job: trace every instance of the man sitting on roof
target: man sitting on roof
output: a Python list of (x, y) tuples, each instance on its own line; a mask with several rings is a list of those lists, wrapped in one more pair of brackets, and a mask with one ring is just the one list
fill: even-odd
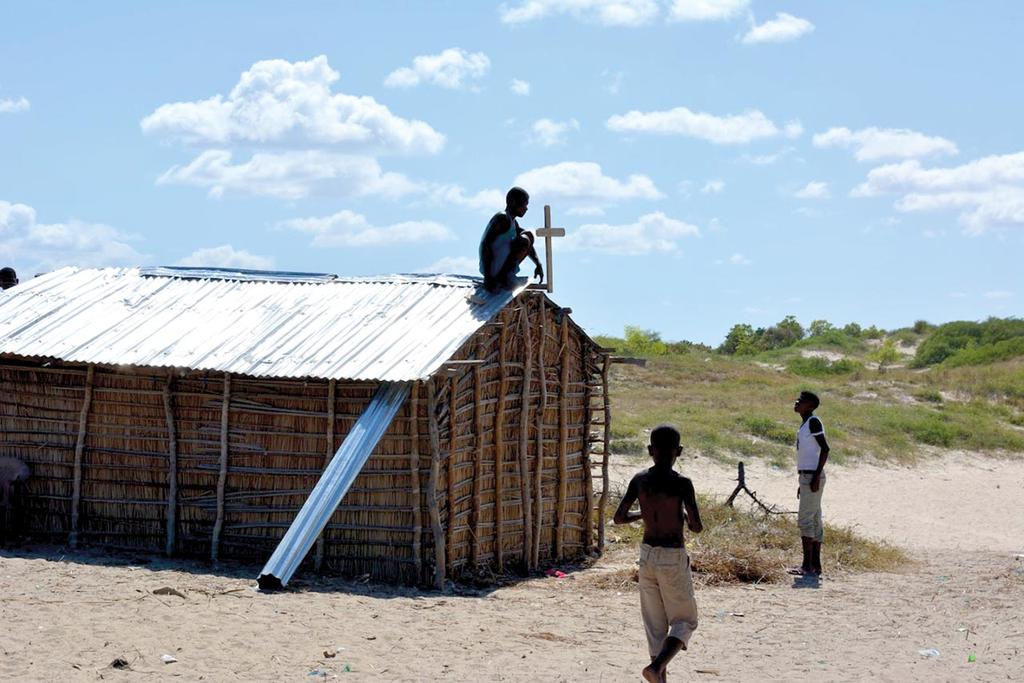
[(480, 270), (484, 278), (484, 287), (492, 293), (500, 288), (515, 289), (520, 264), (528, 255), (535, 264), (534, 276), (540, 281), (544, 277), (543, 269), (533, 246), (534, 238), (533, 234), (521, 228), (516, 219), (524, 216), (528, 209), (529, 194), (520, 187), (513, 187), (506, 193), (506, 211), (495, 214), (488, 223), (480, 243)]
[(10, 267), (0, 268), (0, 289), (6, 290), (13, 287), (18, 284), (19, 281), (15, 270)]

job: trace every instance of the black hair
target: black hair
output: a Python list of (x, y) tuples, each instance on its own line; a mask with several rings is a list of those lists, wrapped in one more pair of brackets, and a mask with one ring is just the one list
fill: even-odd
[(523, 189), (517, 186), (514, 186), (506, 193), (506, 206), (518, 206), (529, 201), (529, 194)]
[(0, 278), (17, 278), (16, 272), (13, 267), (4, 267), (0, 269)]
[(657, 427), (651, 432), (650, 441), (652, 446), (659, 451), (664, 452), (673, 451), (680, 446), (681, 439), (679, 431), (673, 425), (663, 424)]
[(820, 400), (818, 396), (814, 393), (809, 391), (802, 391), (799, 396), (800, 400), (809, 402), (813, 411), (818, 408), (820, 404)]

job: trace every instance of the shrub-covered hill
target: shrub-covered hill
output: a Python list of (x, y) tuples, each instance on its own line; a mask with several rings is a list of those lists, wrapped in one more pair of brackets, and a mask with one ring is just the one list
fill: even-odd
[(627, 327), (625, 338), (601, 337), (600, 342), (624, 355), (646, 357), (647, 366), (615, 365), (610, 376), (613, 414), (612, 449), (621, 453), (642, 454), (648, 429), (663, 421), (680, 425), (686, 446), (708, 456), (726, 459), (761, 456), (783, 465), (790, 462), (797, 419), (791, 408), (798, 391), (809, 388), (819, 394), (823, 403), (819, 413), (826, 422), (835, 461), (869, 458), (911, 462), (931, 446), (1013, 456), (1024, 454), (1024, 321), (991, 319), (981, 323), (950, 323), (936, 327), (920, 322), (911, 327), (887, 332), (851, 325), (840, 329), (816, 320), (808, 331), (789, 317), (779, 325), (791, 324), (787, 334), (735, 328), (719, 349), (683, 342), (664, 342), (654, 333)]

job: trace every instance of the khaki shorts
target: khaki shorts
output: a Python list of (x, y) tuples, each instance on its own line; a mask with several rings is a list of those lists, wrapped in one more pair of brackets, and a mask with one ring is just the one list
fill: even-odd
[(659, 653), (666, 638), (670, 636), (679, 639), (685, 647), (698, 624), (697, 608), (692, 581), (689, 556), (683, 548), (654, 547), (642, 543), (640, 554), (639, 581), (642, 616), (648, 643), (649, 653), (652, 658)]
[(801, 536), (810, 538), (818, 542), (823, 542), (824, 529), (821, 504), (823, 491), (827, 480), (823, 471), (819, 478), (818, 492), (811, 492), (810, 483), (814, 473), (799, 473), (799, 495), (798, 524)]

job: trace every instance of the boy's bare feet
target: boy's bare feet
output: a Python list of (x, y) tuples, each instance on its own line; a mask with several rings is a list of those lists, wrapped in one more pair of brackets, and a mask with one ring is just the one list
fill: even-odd
[(643, 679), (649, 683), (665, 683), (664, 670), (659, 672), (652, 664), (643, 669), (642, 673)]

